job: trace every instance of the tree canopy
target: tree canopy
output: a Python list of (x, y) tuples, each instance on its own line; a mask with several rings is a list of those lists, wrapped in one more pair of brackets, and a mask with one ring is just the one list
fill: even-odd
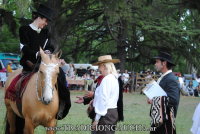
[(34, 0), (30, 1), (24, 0), (3, 0), (0, 4), (0, 52), (14, 52), (19, 53), (19, 49), (18, 28), (24, 24), (30, 23), (31, 14), (39, 5), (41, 3), (45, 4), (55, 10), (55, 17), (54, 21), (50, 23), (49, 27), (52, 37), (51, 41), (57, 50), (61, 48), (63, 52), (63, 57), (67, 62), (80, 63), (91, 63), (97, 60), (97, 57), (101, 55), (110, 54), (115, 58), (119, 58), (121, 62), (118, 67), (122, 70), (126, 69), (130, 70), (139, 71), (149, 68), (153, 68), (152, 63), (152, 57), (156, 55), (159, 51), (166, 51), (172, 54), (177, 65), (175, 71), (187, 73), (191, 73), (191, 67), (199, 70), (200, 46), (199, 42), (200, 36), (200, 27), (199, 20), (200, 2), (197, 0), (100, 0)]

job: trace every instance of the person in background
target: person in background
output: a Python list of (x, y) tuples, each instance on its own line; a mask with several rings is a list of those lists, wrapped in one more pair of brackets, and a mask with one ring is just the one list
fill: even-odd
[(132, 71), (130, 77), (130, 85), (129, 86), (130, 92), (135, 92), (135, 78), (136, 80), (135, 76), (136, 78), (134, 71)]
[(188, 91), (188, 95), (190, 96), (194, 96), (194, 91), (195, 89), (193, 84), (193, 80), (192, 77), (189, 81), (188, 85), (186, 87)]
[[(89, 91), (87, 90), (92, 91), (93, 91), (94, 85), (94, 81), (91, 76), (90, 74), (84, 74), (86, 75), (84, 79), (84, 90)], [(89, 90), (89, 88), (90, 88), (90, 89)]]
[(184, 77), (182, 77), (182, 74), (180, 74), (178, 75), (178, 79), (180, 86), (180, 88), (183, 88), (184, 82)]
[(9, 74), (13, 72), (12, 67), (11, 69), (12, 63), (10, 60), (9, 62), (6, 69), (7, 69), (7, 76), (9, 76)]
[(130, 77), (127, 70), (125, 70), (123, 74), (121, 76), (122, 79), (124, 84), (124, 92), (127, 92), (125, 93), (129, 92), (129, 79)]
[(91, 69), (91, 75), (94, 76), (96, 75), (96, 71), (93, 69)]
[(78, 77), (83, 77), (84, 75), (85, 73), (86, 75), (87, 71), (88, 70), (84, 69), (81, 65), (80, 68), (77, 68), (77, 73)]
[(130, 75), (129, 77), (128, 70), (125, 70), (123, 74), (122, 74), (124, 77), (123, 82), (126, 83), (128, 82)]
[(61, 59), (60, 61), (61, 67), (63, 71), (64, 72), (66, 77), (68, 76), (70, 66), (69, 68), (69, 64), (66, 63), (64, 59)]
[(183, 78), (181, 73), (179, 74), (178, 75), (178, 81), (180, 85), (180, 90), (181, 94), (187, 96), (189, 94), (185, 91), (186, 89), (185, 83), (184, 80), (184, 76)]
[(69, 66), (68, 77), (74, 78), (75, 76), (75, 69), (74, 64), (69, 64)]
[(6, 72), (6, 68), (4, 68), (0, 70), (0, 80), (1, 84), (0, 85), (3, 87), (5, 87), (5, 83), (7, 79)]

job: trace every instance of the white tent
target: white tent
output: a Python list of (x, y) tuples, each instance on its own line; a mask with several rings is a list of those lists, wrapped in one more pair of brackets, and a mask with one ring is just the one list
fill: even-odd
[(87, 69), (89, 67), (92, 69), (97, 70), (98, 68), (98, 66), (94, 66), (91, 64), (79, 64), (75, 63), (74, 65), (76, 69), (81, 69), (79, 68)]

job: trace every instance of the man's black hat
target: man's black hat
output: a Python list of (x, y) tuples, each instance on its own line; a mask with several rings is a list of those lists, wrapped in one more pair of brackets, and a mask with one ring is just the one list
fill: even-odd
[(33, 11), (34, 14), (38, 14), (41, 15), (51, 21), (53, 17), (54, 11), (50, 8), (42, 4), (40, 4), (38, 9), (36, 10), (38, 11)]
[(172, 65), (175, 66), (175, 65), (172, 60), (172, 57), (169, 53), (165, 52), (160, 52), (158, 56), (152, 58), (156, 59), (160, 59), (166, 61)]

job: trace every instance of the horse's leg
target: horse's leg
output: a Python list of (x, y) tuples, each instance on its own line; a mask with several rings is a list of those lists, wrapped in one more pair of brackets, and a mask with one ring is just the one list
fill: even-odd
[[(55, 128), (56, 126), (56, 119), (53, 119), (47, 123), (46, 128), (46, 134), (55, 134), (56, 132)], [(53, 129), (54, 129), (54, 130), (53, 131)]]
[(7, 111), (7, 120), (9, 125), (9, 129), (8, 129), (10, 132), (10, 134), (14, 134), (16, 130), (15, 124), (16, 116), (14, 112), (11, 107), (10, 102), (9, 100), (5, 99), (5, 103)]
[(15, 134), (16, 129), (15, 124), (16, 116), (14, 112), (11, 108), (8, 108), (7, 111), (7, 117), (9, 125), (10, 129), (9, 127), (10, 134)]
[(24, 134), (34, 134), (34, 126), (31, 119), (29, 118), (25, 118), (25, 125), (24, 130)]

